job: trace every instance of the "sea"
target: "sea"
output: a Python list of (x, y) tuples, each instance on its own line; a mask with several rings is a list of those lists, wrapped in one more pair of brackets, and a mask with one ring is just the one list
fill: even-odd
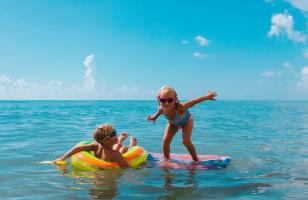
[[(77, 200), (90, 199), (220, 199), (308, 199), (308, 101), (217, 101), (205, 102), (196, 105), (189, 110), (193, 113), (194, 123), (192, 141), (196, 148), (198, 154), (222, 155), (232, 157), (232, 161), (227, 168), (205, 170), (187, 169), (168, 169), (145, 164), (139, 168), (100, 170), (92, 172), (78, 171), (70, 165), (62, 166), (38, 163), (42, 161), (52, 160), (61, 156), (79, 142), (85, 140), (93, 140), (91, 133), (97, 125), (104, 123), (111, 123), (119, 133), (126, 132), (137, 138), (138, 144), (150, 152), (162, 152), (162, 139), (167, 120), (162, 116), (154, 123), (148, 122), (145, 117), (156, 112), (158, 106), (156, 101), (25, 101), (11, 101), (1, 100), (0, 105), (0, 199), (10, 200), (37, 199)], [(182, 134), (180, 130), (174, 138), (171, 145), (171, 153), (188, 153), (182, 142)], [(123, 143), (129, 143), (129, 139)]]

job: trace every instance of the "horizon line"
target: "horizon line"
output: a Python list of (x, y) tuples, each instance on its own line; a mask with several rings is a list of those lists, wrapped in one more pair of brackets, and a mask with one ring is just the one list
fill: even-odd
[[(140, 99), (0, 99), (0, 102), (7, 101), (156, 101), (158, 100)], [(220, 100), (216, 100), (213, 102), (218, 101), (308, 101), (308, 99), (291, 99), (287, 100), (275, 99), (222, 99)], [(186, 99), (184, 99), (180, 101), (189, 101)]]

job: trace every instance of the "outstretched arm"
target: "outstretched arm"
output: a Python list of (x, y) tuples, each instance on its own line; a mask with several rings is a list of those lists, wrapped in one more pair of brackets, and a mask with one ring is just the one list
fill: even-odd
[(189, 101), (182, 103), (182, 109), (183, 111), (188, 109), (192, 107), (196, 104), (200, 103), (206, 100), (216, 100), (215, 97), (217, 96), (216, 92), (214, 92), (210, 90), (209, 92), (208, 90), (208, 95), (199, 97)]
[(96, 146), (96, 144), (94, 143), (90, 144), (81, 146), (76, 146), (74, 147), (66, 153), (61, 157), (52, 161), (53, 164), (57, 164), (57, 161), (64, 161), (68, 158), (77, 153), (83, 151), (90, 151), (95, 150)]
[(162, 113), (161, 109), (159, 109), (155, 114), (151, 116), (152, 115), (147, 116), (147, 120), (150, 121), (151, 121), (155, 122), (156, 120)]

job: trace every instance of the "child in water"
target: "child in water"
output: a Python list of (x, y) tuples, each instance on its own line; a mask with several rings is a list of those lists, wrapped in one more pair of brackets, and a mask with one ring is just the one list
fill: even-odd
[(208, 95), (199, 97), (189, 101), (181, 103), (178, 99), (176, 91), (170, 86), (164, 86), (158, 91), (157, 98), (159, 105), (158, 110), (153, 116), (149, 115), (147, 118), (148, 121), (155, 121), (160, 115), (164, 115), (168, 121), (163, 138), (163, 150), (164, 156), (166, 160), (170, 159), (170, 145), (174, 136), (179, 129), (182, 129), (182, 139), (183, 143), (189, 152), (191, 156), (194, 161), (198, 161), (197, 153), (194, 146), (191, 141), (191, 137), (193, 126), (193, 122), (192, 113), (190, 113), (188, 109), (192, 107), (196, 104), (200, 103), (206, 100), (216, 100), (215, 97), (217, 96), (215, 92), (211, 91), (208, 92)]
[(129, 148), (136, 145), (137, 141), (135, 137), (131, 137), (129, 146), (123, 146), (122, 143), (127, 137), (129, 135), (125, 132), (123, 132), (118, 139), (116, 131), (111, 124), (102, 124), (97, 127), (93, 132), (93, 137), (96, 141), (92, 143), (87, 145), (77, 146), (74, 147), (61, 157), (51, 162), (55, 164), (59, 161), (64, 161), (68, 158), (77, 153), (83, 151), (93, 151), (96, 157), (108, 162), (116, 162), (122, 167), (128, 167), (128, 163), (124, 159), (122, 155), (124, 153), (126, 153)]

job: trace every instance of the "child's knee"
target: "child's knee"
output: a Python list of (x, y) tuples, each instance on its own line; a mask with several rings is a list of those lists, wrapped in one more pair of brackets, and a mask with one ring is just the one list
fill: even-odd
[(120, 143), (118, 143), (113, 146), (113, 150), (120, 150), (122, 148), (122, 144)]
[(183, 139), (182, 141), (183, 145), (187, 147), (187, 146), (191, 146), (192, 144), (191, 140), (189, 139)]
[(126, 147), (121, 147), (119, 150), (120, 153), (123, 154), (127, 152), (128, 148)]

